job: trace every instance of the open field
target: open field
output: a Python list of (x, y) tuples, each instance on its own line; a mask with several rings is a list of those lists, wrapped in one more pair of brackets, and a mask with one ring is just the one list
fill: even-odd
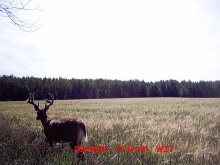
[[(83, 164), (131, 164), (135, 165), (140, 164), (216, 164), (220, 163), (220, 99), (163, 98), (136, 98), (134, 99), (107, 99), (85, 100), (69, 100), (63, 101), (55, 100), (54, 104), (48, 111), (48, 116), (73, 117), (77, 117), (83, 119), (87, 126), (88, 138), (89, 142), (83, 145), (88, 146), (98, 146), (103, 145), (107, 147), (107, 151), (102, 153), (96, 152), (86, 152), (86, 160)], [(45, 141), (45, 138), (40, 121), (36, 121), (36, 112), (32, 106), (24, 101), (22, 102), (0, 102), (0, 164), (75, 164), (75, 155), (68, 144), (58, 145), (51, 149)], [(158, 152), (155, 146), (172, 146), (172, 151), (165, 152), (165, 150)], [(138, 152), (134, 148), (138, 146), (147, 146), (147, 152)], [(132, 146), (132, 152), (128, 152), (127, 146)], [(117, 145), (124, 152), (116, 151)], [(39, 102), (41, 106), (44, 106), (43, 102)]]

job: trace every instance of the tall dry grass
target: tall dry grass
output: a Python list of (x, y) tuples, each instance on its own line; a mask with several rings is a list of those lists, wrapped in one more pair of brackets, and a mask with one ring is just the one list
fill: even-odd
[[(104, 145), (107, 147), (107, 151), (103, 153), (94, 152), (86, 152), (86, 160), (83, 164), (179, 164), (218, 164), (220, 160), (220, 99), (198, 99), (176, 98), (141, 98), (137, 99), (109, 99), (87, 100), (76, 100), (62, 101), (56, 100), (54, 105), (48, 110), (48, 116), (75, 117), (83, 119), (87, 126), (89, 142), (83, 145), (90, 146), (97, 146)], [(0, 102), (0, 156), (0, 164), (75, 164), (75, 155), (68, 145), (58, 145), (51, 149), (45, 140), (45, 136), (42, 131), (42, 126), (40, 122), (36, 121), (36, 113), (32, 107), (25, 102)], [(132, 146), (133, 150), (137, 146), (148, 146), (148, 151), (143, 153), (135, 152), (116, 152), (115, 146), (122, 146), (124, 150), (126, 146)], [(173, 146), (172, 152), (157, 152), (155, 146)]]

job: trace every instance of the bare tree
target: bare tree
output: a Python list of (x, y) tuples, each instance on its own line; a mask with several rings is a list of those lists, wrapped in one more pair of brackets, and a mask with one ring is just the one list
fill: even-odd
[(28, 11), (40, 11), (42, 10), (38, 6), (33, 7), (33, 0), (0, 0), (0, 17), (8, 17), (13, 24), (17, 26), (21, 29), (28, 32), (32, 32), (35, 31), (40, 28), (38, 21), (34, 22), (32, 22), (28, 19), (25, 19), (29, 13), (25, 13)]

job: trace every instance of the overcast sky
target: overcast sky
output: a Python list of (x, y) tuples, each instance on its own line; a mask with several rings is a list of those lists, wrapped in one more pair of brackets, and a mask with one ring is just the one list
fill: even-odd
[(0, 75), (12, 75), (20, 77), (26, 76), (43, 77), (83, 78), (87, 78), (98, 79), (96, 78), (127, 80), (134, 79), (149, 81), (156, 81), (169, 79), (198, 81), (203, 80), (220, 80), (220, 0), (107, 0), (67, 0), (63, 1), (53, 0), (45, 0), (39, 3), (43, 8), (44, 12), (39, 12), (32, 15), (29, 11), (30, 20), (35, 21), (37, 17), (42, 27), (35, 32), (31, 33), (24, 32), (12, 24), (8, 18), (0, 17)]

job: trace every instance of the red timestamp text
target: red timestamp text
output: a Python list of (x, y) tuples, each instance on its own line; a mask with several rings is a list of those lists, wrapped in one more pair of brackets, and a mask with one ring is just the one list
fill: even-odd
[(125, 146), (119, 145), (120, 146), (115, 146), (115, 151), (118, 152), (147, 152), (148, 150), (148, 146), (137, 146), (133, 147), (129, 145)]
[[(134, 146), (128, 145), (124, 146), (122, 145), (119, 145), (115, 146), (115, 152), (125, 152), (129, 153), (133, 152), (140, 153), (144, 153), (148, 152), (148, 146), (143, 145), (139, 146)], [(74, 152), (96, 152), (103, 153), (107, 151), (107, 147), (105, 145), (95, 146), (89, 145), (91, 146), (75, 146), (74, 148)], [(166, 145), (167, 146), (155, 146), (155, 151), (159, 153), (172, 152), (173, 148), (174, 147), (170, 146)]]
[(102, 145), (98, 146), (94, 146), (90, 145), (92, 146), (75, 146), (74, 148), (74, 152), (87, 152), (85, 151), (90, 152), (98, 152), (103, 153), (101, 152), (106, 152), (107, 148), (106, 146), (100, 146)]
[(155, 147), (157, 152), (172, 152), (173, 147), (171, 146), (157, 146)]
[[(118, 152), (133, 152), (144, 153), (148, 151), (148, 146), (135, 146), (135, 147), (128, 145), (127, 146), (117, 145), (119, 146), (115, 146), (115, 151)], [(172, 152), (173, 147), (171, 146), (156, 146), (155, 148), (156, 152), (161, 152), (159, 153), (166, 152)]]

